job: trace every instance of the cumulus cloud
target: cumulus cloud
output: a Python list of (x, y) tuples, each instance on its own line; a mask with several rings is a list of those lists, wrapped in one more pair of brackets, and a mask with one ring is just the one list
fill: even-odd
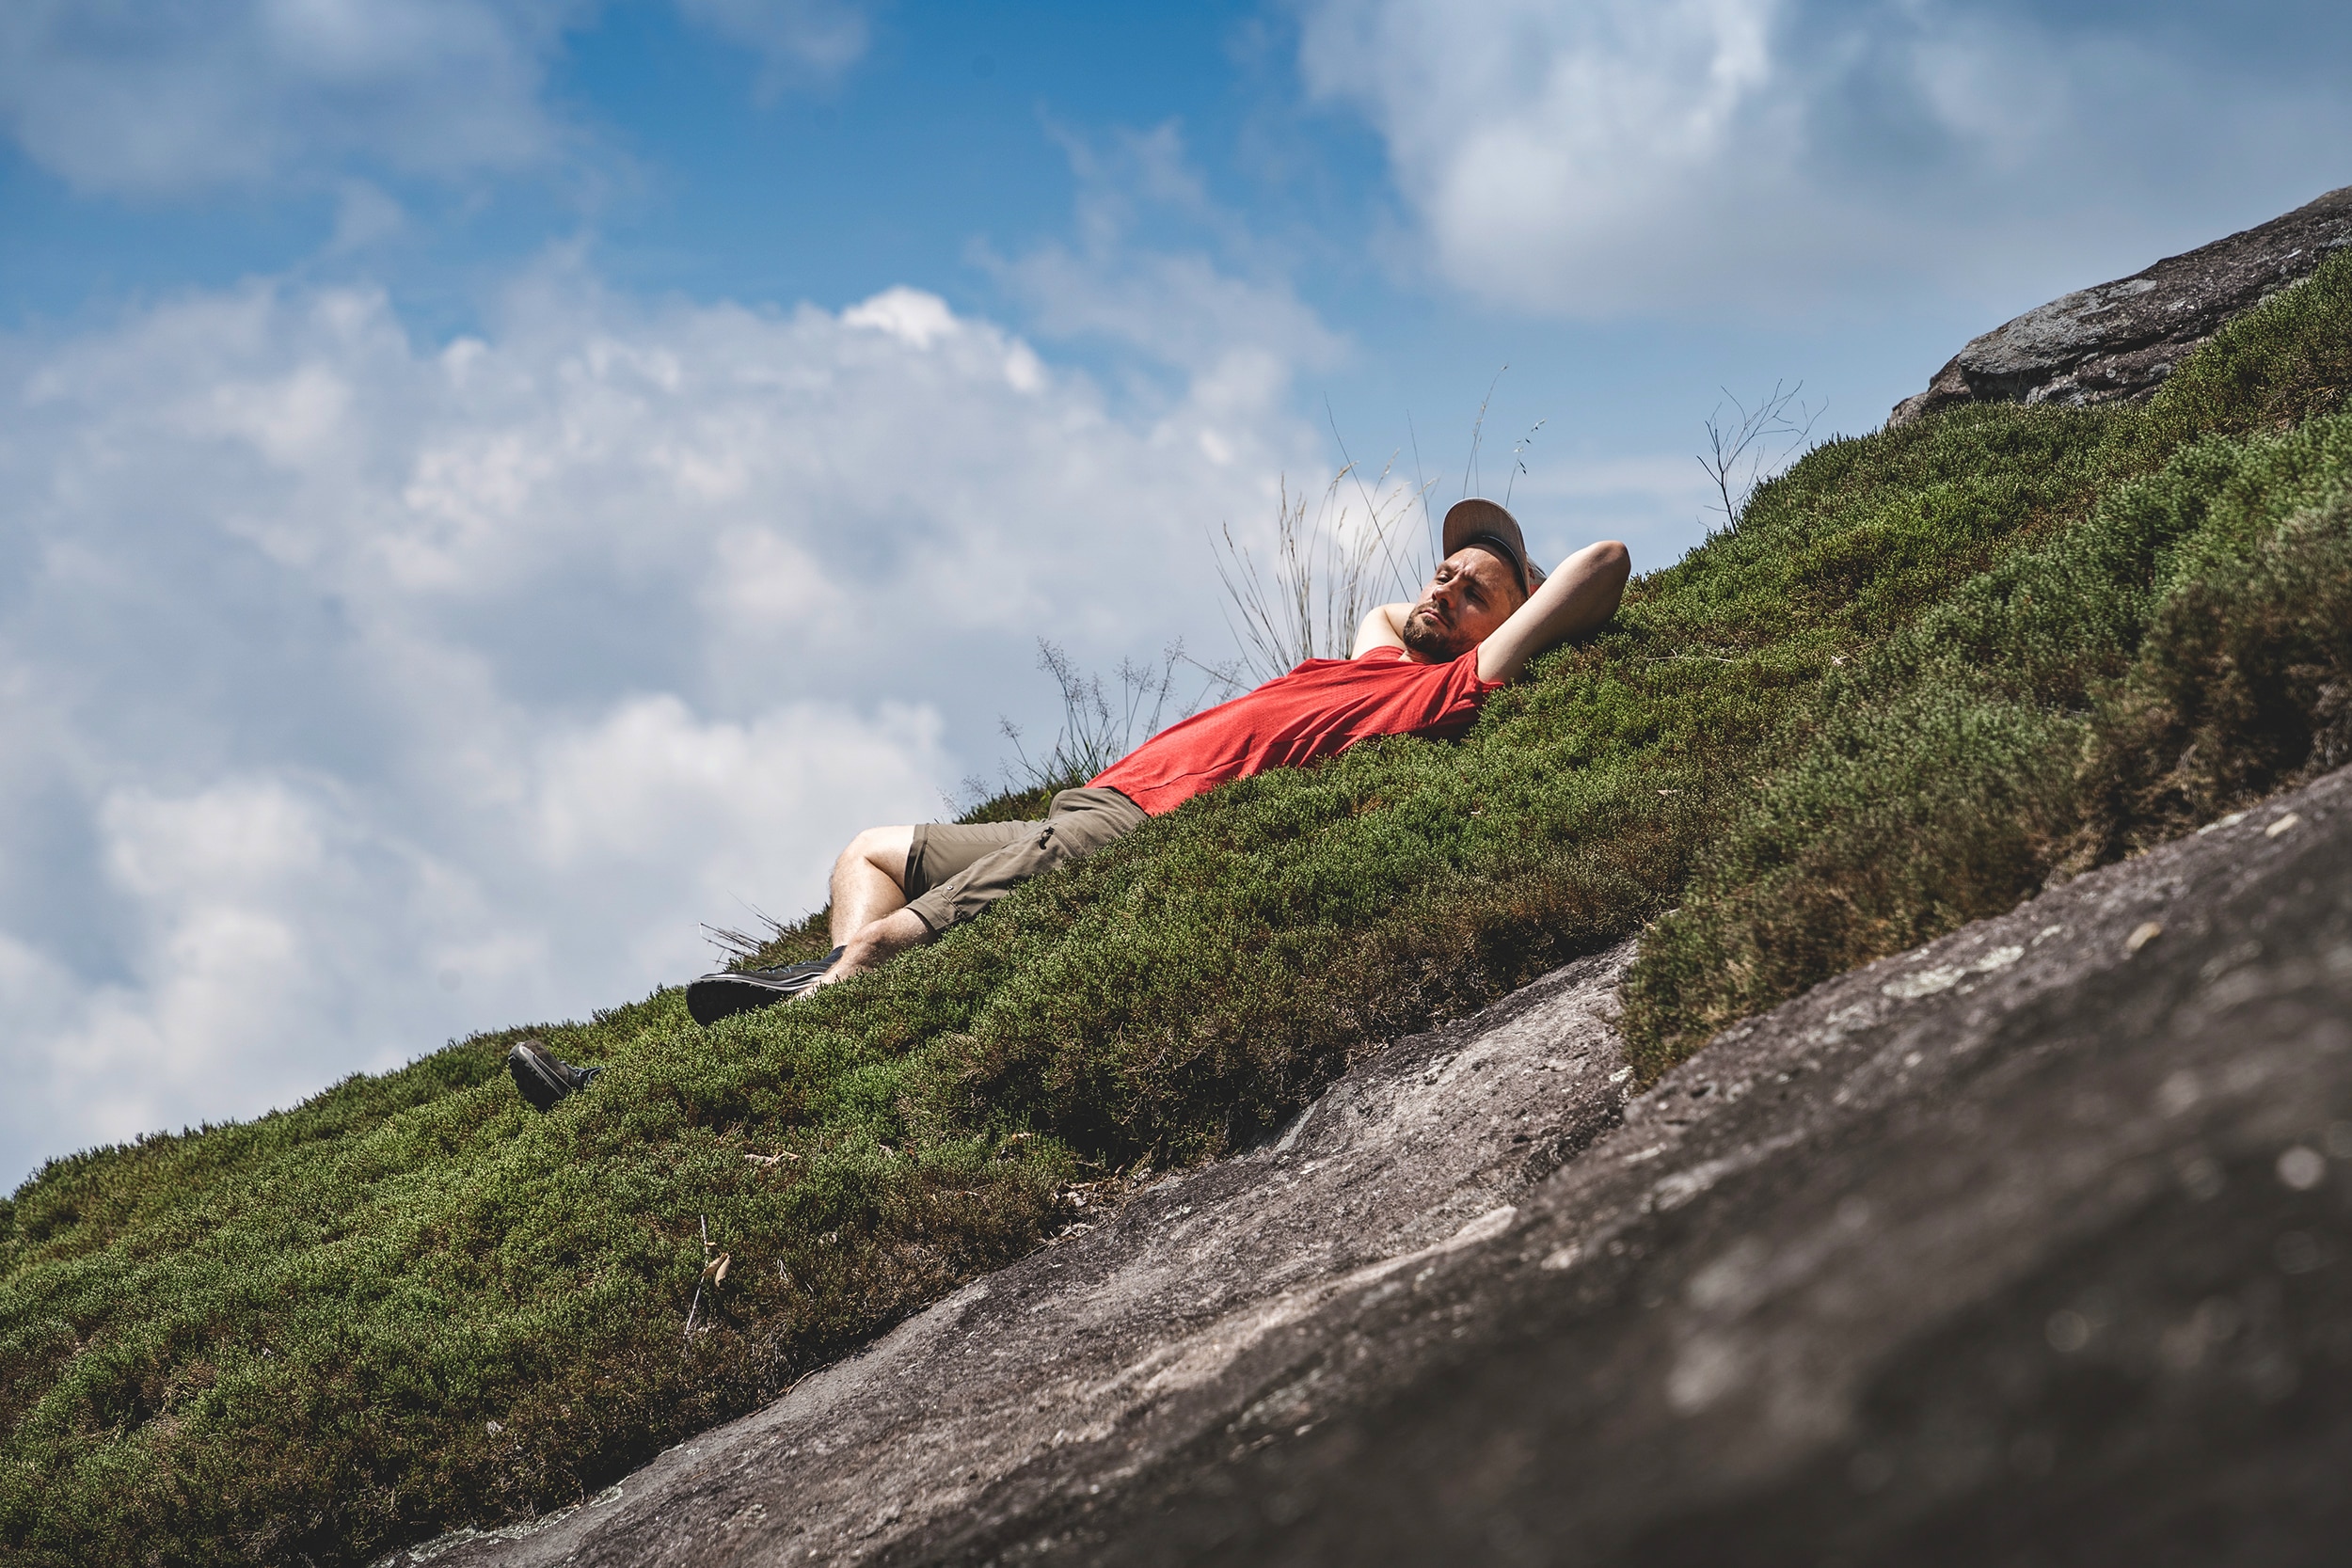
[(768, 69), (762, 90), (771, 92), (791, 79), (835, 74), (863, 56), (870, 39), (866, 16), (856, 6), (838, 0), (677, 0), (678, 9), (689, 20), (729, 40), (760, 52)]
[(1203, 453), (1219, 466), (1234, 459), (1219, 427), (1247, 409), (1267, 405), (1300, 370), (1327, 371), (1342, 362), (1349, 346), (1295, 292), (1282, 265), (1256, 254), (1257, 242), (1246, 224), (1210, 199), (1173, 124), (1147, 131), (1113, 133), (1097, 144), (1066, 134), (1061, 138), (1078, 185), (1075, 243), (1048, 242), (1009, 261), (981, 248), (977, 257), (1025, 309), (1037, 331), (1050, 338), (1112, 343), (1183, 372), (1185, 395), (1196, 409), (1226, 416), (1202, 422), (1194, 435)]
[(0, 1115), (0, 1160), (21, 1172), (47, 1153), (199, 1118), (248, 1114), (473, 1028), (580, 1013), (693, 974), (710, 957), (697, 927), (816, 906), (833, 850), (861, 824), (937, 815), (943, 790), (994, 761), (997, 714), (1036, 718), (1052, 696), (1029, 665), (1040, 634), (1100, 667), (1217, 623), (1202, 525), (1270, 515), (1277, 471), (1312, 462), (1313, 440), (1285, 415), (1279, 365), (1247, 389), (1179, 368), (1168, 398), (1124, 406), (1003, 327), (902, 287), (837, 311), (617, 299), (560, 257), (517, 281), (483, 336), (421, 343), (376, 290), (267, 282), (183, 295), (75, 340), (0, 342), (0, 483), (12, 498), (0, 535), (0, 957), (1, 1065), (15, 1086)]
[[(284, 180), (337, 184), (353, 163), (439, 180), (543, 166), (583, 137), (544, 102), (544, 80), (568, 29), (595, 20), (601, 0), (134, 0), (97, 6), (79, 0), (15, 0), (0, 9), (0, 122), (32, 159), (86, 193), (175, 198), (224, 186), (255, 186)], [(862, 9), (845, 0), (675, 0), (684, 20), (763, 57), (765, 93), (789, 81), (836, 75), (864, 55), (868, 36)], [(362, 226), (381, 222), (360, 193)], [(355, 216), (346, 184), (345, 223)]]
[(521, 167), (548, 158), (561, 137), (537, 98), (545, 62), (571, 8), (560, 0), (231, 0), (199, 5), (153, 0), (96, 7), (74, 0), (21, 0), (0, 9), (0, 118), (30, 156), (83, 191), (167, 196), (332, 166), (356, 153), (404, 172), (436, 176)]
[(1968, 296), (2002, 297), (2019, 279), (2123, 266), (2267, 215), (2340, 182), (2352, 111), (2333, 65), (2352, 38), (2341, 8), (1966, 6), (1936, 0), (1310, 0), (1302, 16), (1300, 70), (1316, 98), (1360, 112), (1386, 141), (1397, 187), (1432, 266), (1451, 282), (1494, 302), (1563, 315), (1751, 313), (1931, 281)]

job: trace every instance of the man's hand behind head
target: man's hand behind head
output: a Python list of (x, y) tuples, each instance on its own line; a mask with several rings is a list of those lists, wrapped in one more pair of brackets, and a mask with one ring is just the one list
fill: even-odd
[(1630, 555), (1621, 543), (1612, 540), (1596, 543), (1573, 554), (1478, 644), (1478, 675), (1484, 681), (1504, 682), (1514, 678), (1535, 655), (1561, 641), (1597, 630), (1613, 615), (1630, 574)]

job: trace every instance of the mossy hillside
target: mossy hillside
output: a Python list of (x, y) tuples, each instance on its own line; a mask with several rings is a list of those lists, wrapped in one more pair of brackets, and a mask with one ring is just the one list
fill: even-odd
[[(1970, 409), (1820, 450), (1757, 495), (1737, 527), (1633, 586), (1616, 624), (1591, 643), (1549, 655), (1455, 746), (1388, 740), (1315, 769), (1232, 785), (1023, 893), (935, 946), (797, 1005), (696, 1030), (673, 991), (540, 1034), (567, 1057), (608, 1065), (596, 1090), (541, 1118), (518, 1104), (499, 1066), (516, 1031), (473, 1039), (273, 1117), (57, 1161), (18, 1192), (0, 1226), (0, 1547), (26, 1562), (353, 1561), (446, 1527), (568, 1502), (1066, 1223), (1071, 1182), (1213, 1156), (1270, 1128), (1367, 1044), (1495, 996), (1562, 959), (1648, 927), (1628, 1019), (1653, 1071), (1728, 1018), (1997, 907), (2058, 875), (2265, 789), (2329, 755), (2347, 678), (2344, 371), (2352, 340), (2352, 261), (2338, 261), (2224, 333), (2149, 410)], [(702, 1291), (707, 1332), (683, 1332), (707, 1260), (703, 1226), (730, 1269)]]
[(2307, 769), (2352, 761), (2352, 578), (2346, 531), (2352, 420), (2338, 415), (2243, 441), (2213, 436), (2179, 451), (2156, 473), (2118, 485), (2089, 516), (2010, 558), (1817, 686), (1781, 736), (1792, 753), (1701, 857), (1682, 907), (1652, 928), (1627, 987), (1629, 1031), (1645, 1066), (1661, 1071), (1723, 1025), (1853, 967), (2010, 907), (2055, 875), (2082, 870), (2200, 824)]

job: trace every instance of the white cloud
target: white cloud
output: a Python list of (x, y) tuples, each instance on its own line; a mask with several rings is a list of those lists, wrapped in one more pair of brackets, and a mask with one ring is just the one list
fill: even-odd
[[(1327, 369), (1340, 362), (1347, 345), (1295, 293), (1280, 264), (1256, 254), (1257, 241), (1243, 222), (1209, 200), (1173, 124), (1113, 135), (1097, 146), (1067, 133), (1060, 138), (1078, 183), (1076, 245), (1047, 243), (1009, 262), (983, 251), (979, 258), (1027, 308), (1038, 331), (1057, 338), (1093, 338), (1136, 348), (1207, 381), (1230, 387), (1242, 401), (1259, 396), (1262, 378), (1295, 366)], [(1143, 243), (1145, 229), (1172, 221), (1190, 244)]]
[(914, 289), (891, 289), (839, 312), (617, 300), (561, 258), (516, 281), (490, 331), (443, 344), (418, 343), (376, 290), (262, 283), (175, 298), (78, 340), (0, 342), (0, 1065), (16, 1085), (0, 1116), (0, 1165), (198, 1117), (246, 1115), (477, 1027), (575, 1015), (691, 975), (709, 957), (697, 927), (810, 908), (838, 843), (865, 823), (936, 815), (942, 788), (993, 761), (998, 713), (1036, 719), (1051, 696), (1029, 665), (1040, 634), (1099, 667), (1218, 625), (1202, 527), (1270, 516), (1276, 473), (1314, 461), (1277, 354), (1238, 378), (1218, 352), (1134, 412), (1000, 327)]
[[(285, 180), (342, 189), (339, 248), (380, 237), (400, 215), (379, 193), (355, 188), (342, 173), (354, 164), (441, 180), (543, 167), (586, 135), (548, 108), (543, 87), (567, 30), (594, 21), (606, 0), (12, 0), (0, 9), (0, 123), (32, 159), (83, 192), (179, 198), (220, 187), (255, 187)], [(790, 81), (835, 76), (864, 55), (869, 36), (862, 8), (844, 0), (675, 0), (685, 21), (761, 56), (763, 96)]]
[(797, 77), (831, 75), (841, 71), (863, 55), (869, 42), (869, 29), (861, 8), (843, 0), (677, 0), (678, 9), (689, 20), (727, 40), (753, 48), (764, 55), (768, 72), (763, 90), (772, 92), (787, 80)]
[(1429, 264), (1451, 282), (1490, 301), (1565, 316), (1751, 314), (1933, 283), (1968, 297), (2007, 298), (2021, 277), (2082, 280), (2270, 215), (2341, 181), (2352, 104), (2325, 58), (2350, 42), (2343, 16), (2290, 5), (2232, 12), (2166, 5), (2144, 8), (1969, 7), (1930, 0), (1309, 0), (1302, 22), (1300, 71), (1314, 97), (1359, 110), (1379, 133)]
[(832, 848), (818, 836), (868, 809), (905, 812), (930, 802), (945, 761), (929, 710), (889, 705), (868, 715), (824, 704), (789, 704), (748, 722), (705, 720), (665, 695), (624, 700), (582, 725), (510, 710), (501, 730), (523, 743), (496, 768), (460, 772), (431, 792), (320, 777), (283, 764), (173, 797), (134, 784), (107, 791), (94, 809), (102, 881), (126, 903), (127, 974), (98, 979), (36, 944), (41, 932), (0, 933), (0, 1002), (24, 1027), (9, 1064), (19, 1107), (40, 1120), (8, 1129), (11, 1143), (120, 1139), (163, 1125), (246, 1114), (310, 1093), (344, 1070), (389, 1066), (472, 1022), (512, 1022), (617, 1001), (698, 970), (709, 955), (694, 921), (746, 925), (745, 900), (818, 887)]
[(0, 117), (32, 158), (85, 191), (174, 196), (208, 186), (251, 184), (293, 171), (320, 171), (356, 154), (407, 173), (439, 176), (522, 167), (548, 158), (562, 135), (538, 101), (544, 63), (573, 7), (561, 0), (227, 0), (200, 5), (154, 0), (95, 7), (78, 0), (16, 0), (0, 10)]
[(339, 188), (336, 224), (327, 247), (329, 253), (340, 255), (360, 250), (402, 234), (408, 227), (407, 215), (399, 203), (376, 186), (365, 181), (345, 180)]
[(842, 313), (843, 325), (882, 331), (917, 350), (928, 350), (935, 341), (954, 332), (957, 323), (944, 301), (933, 294), (902, 286), (889, 289)]

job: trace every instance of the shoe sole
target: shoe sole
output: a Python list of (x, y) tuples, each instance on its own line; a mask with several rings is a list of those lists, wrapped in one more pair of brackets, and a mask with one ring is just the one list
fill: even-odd
[(698, 1024), (707, 1026), (724, 1018), (793, 999), (813, 986), (817, 976), (811, 975), (805, 984), (779, 986), (740, 975), (729, 974), (702, 977), (687, 987), (687, 1003), (690, 1014)]
[(549, 1071), (539, 1052), (529, 1042), (516, 1045), (509, 1053), (507, 1063), (512, 1077), (523, 1099), (543, 1115), (551, 1110), (554, 1104), (574, 1091), (571, 1085)]

